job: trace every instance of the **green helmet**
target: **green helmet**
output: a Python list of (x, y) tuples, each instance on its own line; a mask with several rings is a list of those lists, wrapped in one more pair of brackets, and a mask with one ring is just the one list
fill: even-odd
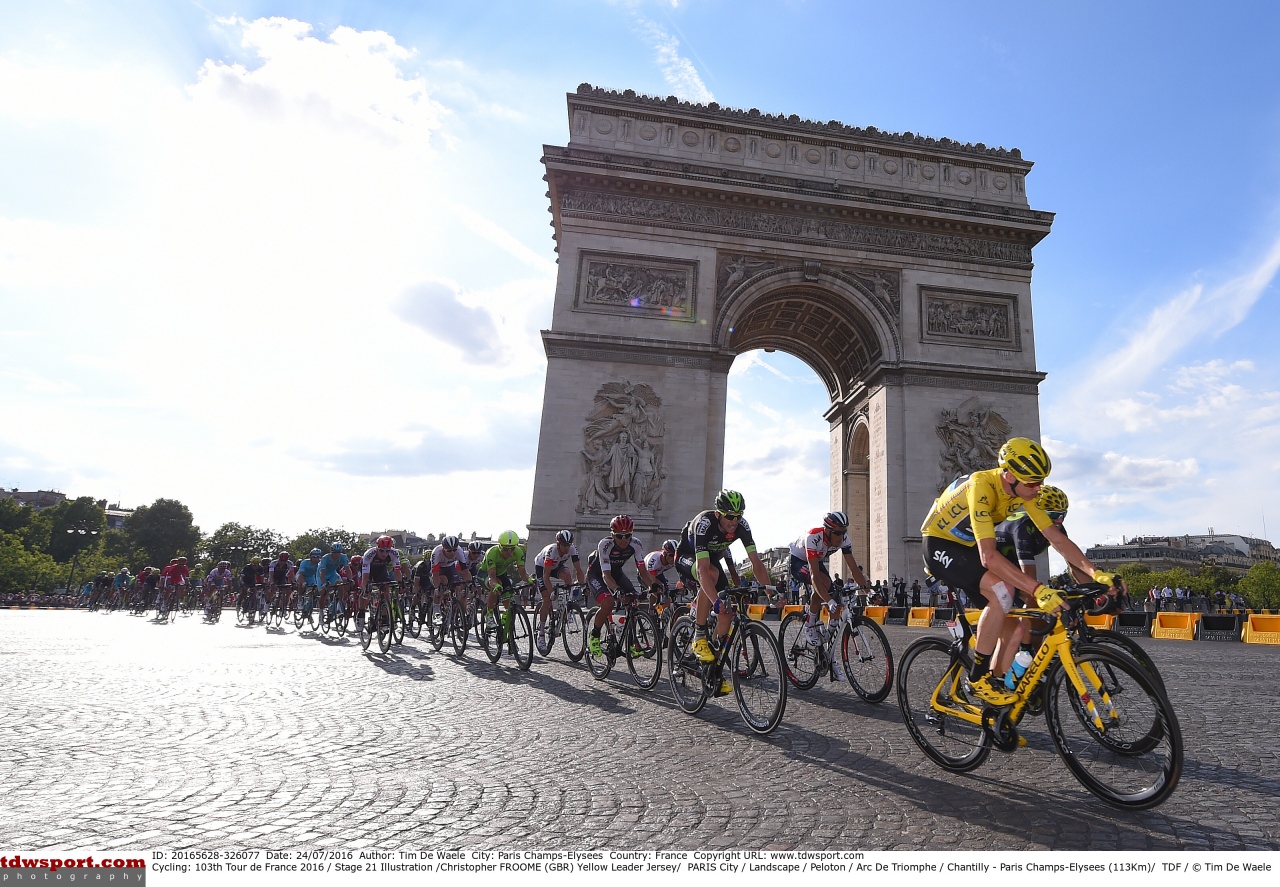
[(745, 501), (743, 496), (737, 491), (726, 489), (719, 491), (714, 501), (714, 507), (717, 512), (728, 514), (742, 514), (745, 510)]
[(514, 531), (504, 531), (498, 538), (498, 545), (505, 547), (511, 547), (518, 546), (519, 542), (518, 534)]

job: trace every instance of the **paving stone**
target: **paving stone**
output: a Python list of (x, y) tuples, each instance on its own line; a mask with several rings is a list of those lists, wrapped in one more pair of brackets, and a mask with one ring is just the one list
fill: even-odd
[[(1165, 678), (1183, 729), (1187, 763), (1173, 798), (1154, 811), (1120, 812), (1103, 805), (1075, 781), (1057, 756), (1042, 722), (1027, 722), (1028, 748), (991, 758), (971, 775), (948, 774), (924, 758), (905, 731), (893, 696), (875, 707), (858, 700), (845, 685), (822, 682), (807, 694), (792, 690), (783, 724), (771, 737), (757, 737), (743, 726), (731, 697), (711, 701), (697, 717), (676, 708), (663, 680), (651, 694), (635, 689), (623, 664), (603, 683), (557, 653), (519, 674), (506, 658), (494, 667), (473, 647), (460, 659), (411, 639), (387, 656), (363, 654), (354, 640), (323, 639), (309, 632), (203, 624), (195, 616), (162, 625), (120, 613), (2, 611), (0, 649), (6, 651), (6, 699), (0, 715), (0, 846), (212, 848), (380, 847), (549, 846), (908, 849), (953, 847), (1135, 849), (1280, 849), (1280, 827), (1274, 814), (1280, 768), (1271, 728), (1280, 698), (1280, 648), (1143, 640)], [(923, 631), (893, 626), (886, 630), (895, 653)], [(1205, 681), (1209, 667), (1216, 673), (1251, 676), (1247, 682)]]

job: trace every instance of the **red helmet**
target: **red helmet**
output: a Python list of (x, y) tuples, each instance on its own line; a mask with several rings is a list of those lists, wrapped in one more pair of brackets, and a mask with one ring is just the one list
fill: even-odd
[(632, 533), (634, 524), (631, 517), (625, 514), (621, 514), (614, 517), (611, 522), (610, 526), (612, 534), (628, 534)]
[(363, 563), (363, 556), (360, 554), (354, 554), (350, 559), (351, 563)]
[(378, 549), (387, 550), (394, 548), (394, 541), (390, 535), (382, 535), (377, 540), (376, 545)]

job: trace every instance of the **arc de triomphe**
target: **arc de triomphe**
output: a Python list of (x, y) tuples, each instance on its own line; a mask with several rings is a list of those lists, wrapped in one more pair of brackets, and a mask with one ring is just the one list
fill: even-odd
[[(1009, 433), (1040, 436), (1031, 297), (1032, 247), (1048, 234), (1053, 216), (1028, 207), (1024, 180), (1032, 165), (1016, 151), (778, 116), (607, 91), (584, 84), (568, 97), (569, 145), (545, 147), (543, 159), (560, 263), (551, 328), (542, 332), (548, 363), (530, 530), (531, 546), (541, 546), (560, 528), (573, 527), (595, 541), (614, 512), (631, 512), (647, 543), (672, 535), (722, 487), (727, 374), (736, 355), (752, 349), (778, 349), (802, 359), (823, 379), (830, 397), (831, 504), (850, 512), (855, 553), (873, 578), (920, 573), (919, 525), (938, 490), (956, 474), (992, 464), (995, 449)], [(756, 496), (748, 513), (769, 507)]]

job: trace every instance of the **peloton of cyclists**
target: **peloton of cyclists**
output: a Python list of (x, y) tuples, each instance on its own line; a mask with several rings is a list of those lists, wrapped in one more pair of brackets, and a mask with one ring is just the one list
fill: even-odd
[[(847, 533), (849, 521), (847, 514), (838, 510), (826, 513), (822, 526), (812, 529), (790, 544), (790, 575), (796, 582), (811, 588), (811, 594), (806, 607), (805, 639), (811, 647), (820, 645), (822, 641), (818, 625), (823, 603), (830, 600), (831, 579), (826, 559), (838, 550), (841, 554), (847, 573), (856, 581), (856, 587), (867, 587), (869, 583), (856, 562)], [(842, 662), (837, 659), (832, 662), (834, 676), (837, 681), (845, 680)], [(839, 617), (840, 612), (838, 608), (832, 616)]]

